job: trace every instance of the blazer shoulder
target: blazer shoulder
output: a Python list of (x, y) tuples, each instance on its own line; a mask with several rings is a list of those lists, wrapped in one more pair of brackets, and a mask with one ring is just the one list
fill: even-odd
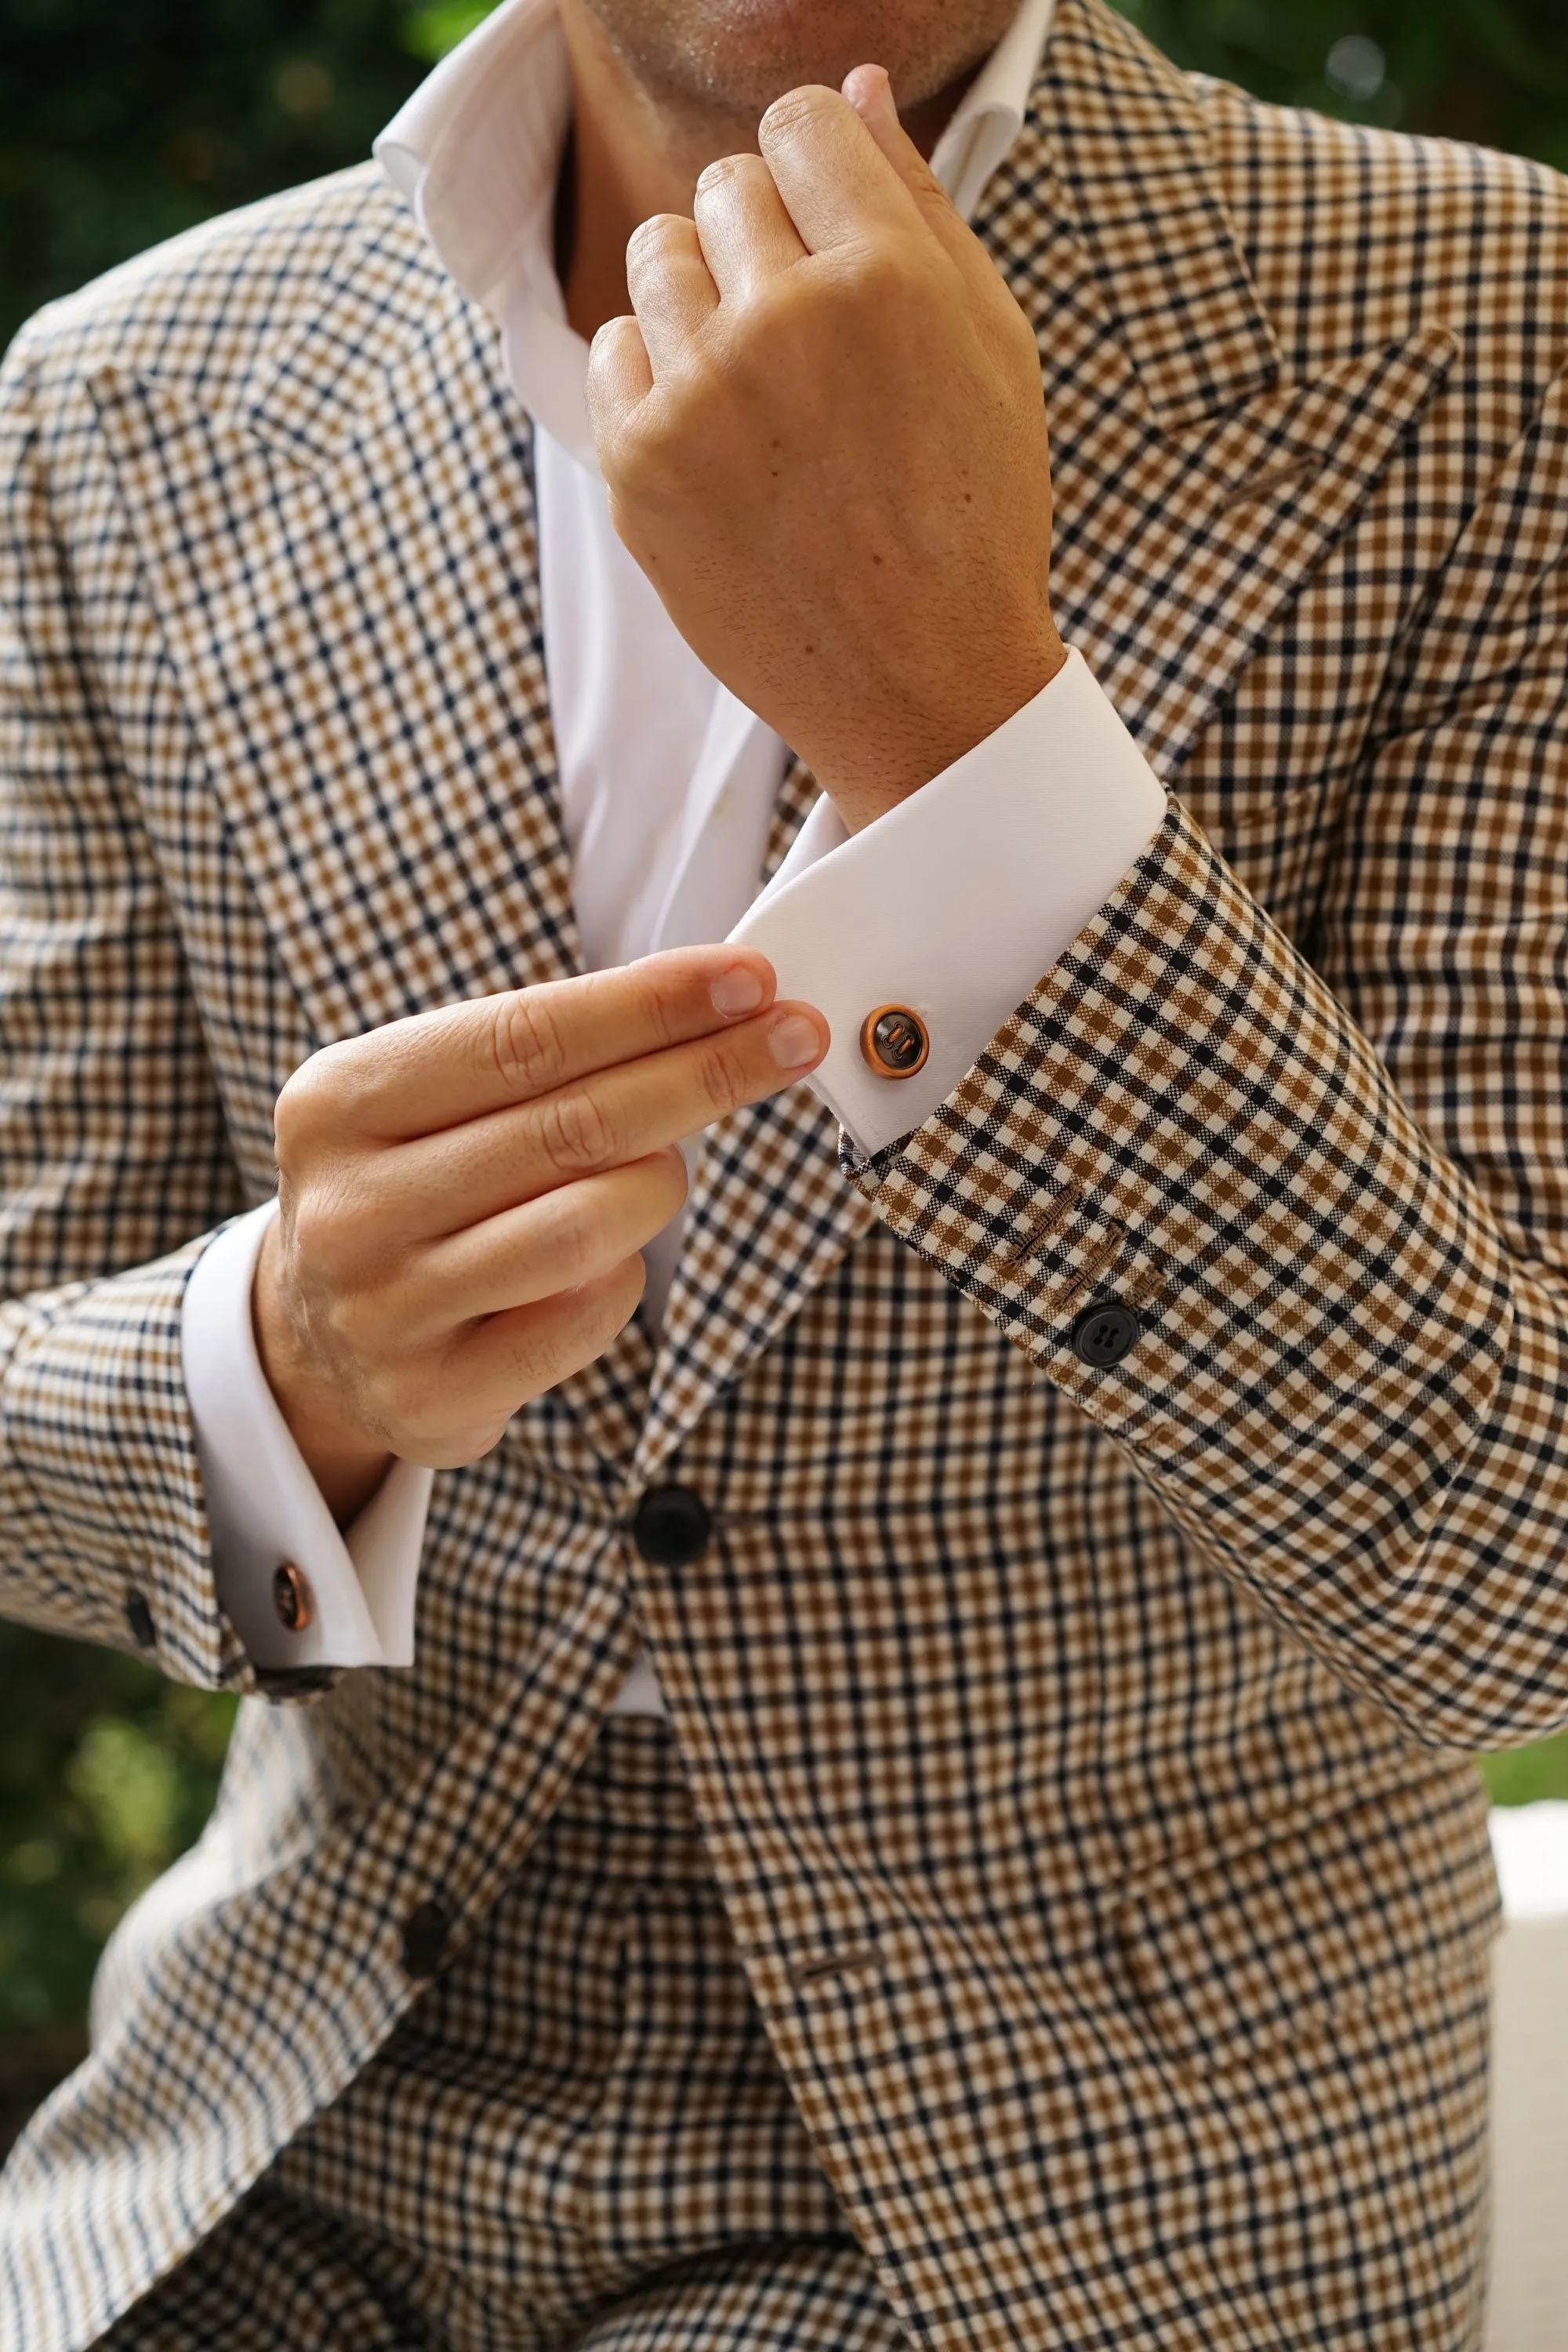
[(82, 289), (46, 307), (20, 330), (7, 356), (5, 373), (30, 377), (40, 417), (71, 388), (104, 373), (158, 380), (206, 409), (243, 402), (248, 383), (304, 331), (363, 349), (366, 341), (394, 342), (427, 316), (432, 292), (445, 282), (405, 203), (368, 163), (210, 220), (122, 264)]
[(1270, 106), (1226, 83), (1194, 75), (1190, 82), (1209, 126), (1220, 174), (1249, 265), (1291, 365), (1306, 373), (1439, 323), (1451, 329), (1479, 364), (1492, 367), (1506, 347), (1511, 363), (1542, 386), (1568, 362), (1568, 179), (1544, 164), (1476, 145), (1341, 122), (1308, 110)]

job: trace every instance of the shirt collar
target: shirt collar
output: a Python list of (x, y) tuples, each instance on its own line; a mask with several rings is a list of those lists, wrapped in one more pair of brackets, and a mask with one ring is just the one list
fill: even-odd
[(991, 175), (1011, 151), (1020, 132), (1048, 37), (1056, 0), (1023, 0), (1008, 29), (974, 79), (942, 133), (931, 156), (932, 169), (965, 220), (972, 218)]
[[(374, 152), (388, 178), (410, 203), (437, 257), (464, 292), (500, 319), (507, 311), (509, 289), (532, 247), (549, 251), (552, 208), (570, 104), (569, 64), (553, 0), (506, 0), (426, 79), (375, 142)], [(971, 85), (933, 152), (932, 167), (965, 218), (971, 215), (990, 176), (1017, 138), (1049, 31), (1055, 0), (1024, 0), (1007, 31)]]

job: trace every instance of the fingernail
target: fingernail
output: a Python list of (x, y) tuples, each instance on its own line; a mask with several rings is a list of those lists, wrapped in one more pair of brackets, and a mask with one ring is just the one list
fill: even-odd
[(897, 109), (892, 97), (889, 77), (884, 68), (877, 67), (873, 68), (877, 78), (868, 89), (868, 112), (886, 121), (898, 120)]
[(768, 1035), (769, 1049), (777, 1066), (784, 1069), (795, 1068), (816, 1061), (819, 1055), (819, 1036), (815, 1024), (803, 1014), (789, 1014), (774, 1024)]
[(711, 984), (710, 1000), (714, 1009), (721, 1017), (733, 1018), (753, 1012), (761, 1005), (764, 995), (763, 984), (751, 967), (734, 966), (721, 973)]

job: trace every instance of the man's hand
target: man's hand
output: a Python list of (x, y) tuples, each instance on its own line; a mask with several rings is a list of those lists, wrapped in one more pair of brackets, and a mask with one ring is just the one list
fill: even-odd
[(258, 1264), (254, 1308), (261, 1360), (285, 1417), (331, 1507), (344, 1520), (374, 1492), (391, 1454), (438, 1467), (469, 1463), (494, 1446), (515, 1411), (603, 1352), (634, 1313), (645, 1283), (640, 1250), (681, 1208), (687, 1182), (679, 1139), (804, 1075), (827, 1049), (826, 1024), (809, 1006), (774, 1004), (772, 966), (752, 951), (720, 947), (676, 950), (617, 970), (489, 997), (406, 1020), (320, 1051), (283, 1087), (275, 1114), (281, 1206)]
[(595, 436), (617, 530), (705, 665), (807, 761), (854, 830), (925, 783), (1034, 696), (1066, 658), (1049, 613), (1050, 480), (1038, 354), (1030, 324), (900, 125), (882, 68), (860, 67), (838, 92), (807, 86), (775, 102), (760, 124), (761, 156), (734, 155), (707, 168), (698, 184), (694, 220), (663, 214), (641, 225), (627, 250), (634, 317), (611, 320), (595, 339), (588, 382)]

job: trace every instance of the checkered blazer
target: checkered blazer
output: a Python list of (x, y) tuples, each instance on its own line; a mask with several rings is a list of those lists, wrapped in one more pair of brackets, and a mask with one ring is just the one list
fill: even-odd
[[(570, 972), (577, 958), (542, 654), (528, 432), (486, 318), (462, 300), (379, 180), (358, 171), (208, 226), (43, 315), (6, 369), (0, 981), (0, 1576), (16, 1615), (125, 1647), (138, 1619), (169, 1675), (247, 1694), (211, 1829), (119, 1931), (99, 1979), (93, 2057), (34, 2121), (0, 2196), (6, 2345), (79, 2347), (184, 2252), (379, 2048), (413, 1997), (404, 1923), (438, 1900), (462, 1943), (519, 1865), (647, 1631), (741, 1952), (792, 2090), (893, 2306), (930, 2352), (1473, 2346), (1484, 2270), (1488, 1949), (1496, 1902), (1470, 1750), (1548, 1731), (1568, 1717), (1568, 188), (1530, 164), (1284, 113), (1173, 69), (1098, 0), (1063, 0), (1031, 113), (981, 227), (1039, 336), (1056, 459), (1056, 607), (1173, 794), (1147, 853), (939, 1111), (900, 1146), (857, 1168), (804, 1087), (735, 1115), (714, 1135), (658, 1353), (634, 1323), (602, 1359), (524, 1410), (484, 1462), (438, 1477), (420, 1585), (416, 1666), (264, 1694), (216, 1604), (178, 1342), (183, 1283), (213, 1225), (271, 1191), (270, 1107), (289, 1072), (321, 1043), (458, 998)], [(716, 1538), (692, 1567), (652, 1569), (626, 1535), (639, 1494), (679, 1478), (711, 1504)], [(1120, 1364), (1093, 1370), (1066, 1340), (1077, 1308), (1115, 1296), (1144, 1330)], [(767, 858), (778, 862), (815, 793), (797, 763), (784, 785)]]

